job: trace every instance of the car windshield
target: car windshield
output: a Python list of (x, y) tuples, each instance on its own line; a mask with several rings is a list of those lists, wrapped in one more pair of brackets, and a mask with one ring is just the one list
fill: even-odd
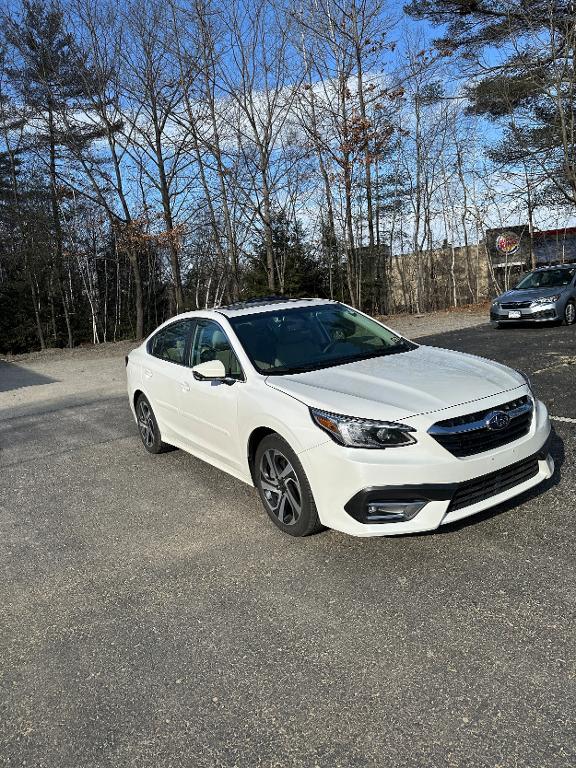
[(331, 304), (270, 311), (231, 317), (230, 322), (250, 359), (259, 372), (270, 375), (304, 372), (370, 358), (413, 350), (416, 346), (367, 317), (343, 305)]
[(549, 269), (531, 272), (522, 279), (515, 288), (517, 290), (522, 290), (538, 288), (556, 288), (565, 286), (570, 283), (576, 272), (576, 268), (566, 269)]

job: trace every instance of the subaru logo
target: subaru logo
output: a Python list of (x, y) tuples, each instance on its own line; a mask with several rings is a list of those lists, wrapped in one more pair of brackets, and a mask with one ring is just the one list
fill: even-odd
[(498, 431), (505, 429), (510, 423), (510, 418), (508, 414), (504, 412), (500, 411), (495, 411), (488, 414), (485, 421), (486, 426), (489, 430)]

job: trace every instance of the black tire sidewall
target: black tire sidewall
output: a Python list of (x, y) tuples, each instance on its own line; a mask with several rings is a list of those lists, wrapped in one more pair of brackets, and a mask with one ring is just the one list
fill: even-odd
[[(282, 531), (294, 537), (300, 537), (307, 536), (320, 531), (323, 527), (320, 523), (309, 482), (302, 466), (296, 454), (286, 440), (276, 433), (264, 437), (256, 449), (254, 463), (254, 472), (255, 484), (264, 507), (272, 522)], [(263, 454), (270, 449), (278, 450), (289, 460), (293, 467), (300, 483), (302, 510), (300, 517), (294, 525), (288, 525), (281, 523), (270, 510), (259, 483), (260, 469), (260, 464)]]
[(147, 397), (142, 394), (137, 398), (136, 405), (136, 413), (138, 419), (138, 410), (141, 402), (144, 402), (148, 406), (154, 426), (154, 441), (151, 446), (147, 446), (143, 439), (139, 426), (138, 429), (142, 444), (147, 452), (153, 454), (161, 453), (164, 449), (164, 445), (162, 441), (159, 427), (152, 407)]
[(576, 314), (573, 321), (572, 322), (568, 322), (568, 320), (566, 316), (566, 312), (569, 305), (575, 306), (575, 302), (573, 300), (569, 300), (566, 305), (564, 311), (564, 316), (563, 318), (564, 324), (568, 326), (573, 325), (576, 323)]

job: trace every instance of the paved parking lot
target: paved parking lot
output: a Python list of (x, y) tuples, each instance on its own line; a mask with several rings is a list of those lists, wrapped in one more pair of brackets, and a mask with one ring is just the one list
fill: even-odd
[[(73, 392), (64, 365), (33, 370), (4, 363), (0, 371), (0, 537), (0, 765), (42, 768), (149, 767), (232, 768), (333, 768), (457, 766), (503, 768), (572, 768), (576, 763), (576, 652), (575, 609), (576, 422), (556, 420), (553, 449), (559, 468), (548, 484), (510, 504), (432, 534), (390, 539), (355, 539), (331, 531), (302, 541), (286, 537), (269, 523), (253, 490), (180, 451), (153, 457), (143, 452), (121, 388), (121, 362), (113, 361), (110, 375), (101, 360), (86, 375), (100, 377), (97, 389)], [(490, 357), (527, 371), (555, 417), (576, 420), (576, 328), (504, 329), (477, 326), (420, 340)], [(24, 385), (29, 393), (26, 402), (11, 398)]]

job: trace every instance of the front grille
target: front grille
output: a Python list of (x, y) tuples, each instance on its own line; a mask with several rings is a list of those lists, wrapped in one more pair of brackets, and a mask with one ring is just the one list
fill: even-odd
[(502, 303), (501, 306), (502, 309), (521, 309), (530, 307), (532, 302), (530, 301), (520, 301), (518, 302), (510, 302)]
[(528, 480), (536, 475), (539, 470), (537, 454), (505, 468), (466, 482), (460, 485), (453, 497), (448, 509), (449, 512), (467, 507), (504, 492)]
[[(495, 449), (512, 442), (528, 434), (532, 422), (533, 408), (532, 400), (526, 395), (498, 406), (435, 423), (428, 431), (431, 436), (447, 450), (455, 456), (460, 458)], [(488, 416), (496, 411), (502, 411), (508, 414), (510, 418), (509, 424), (504, 428), (499, 430), (491, 429), (487, 426)]]

